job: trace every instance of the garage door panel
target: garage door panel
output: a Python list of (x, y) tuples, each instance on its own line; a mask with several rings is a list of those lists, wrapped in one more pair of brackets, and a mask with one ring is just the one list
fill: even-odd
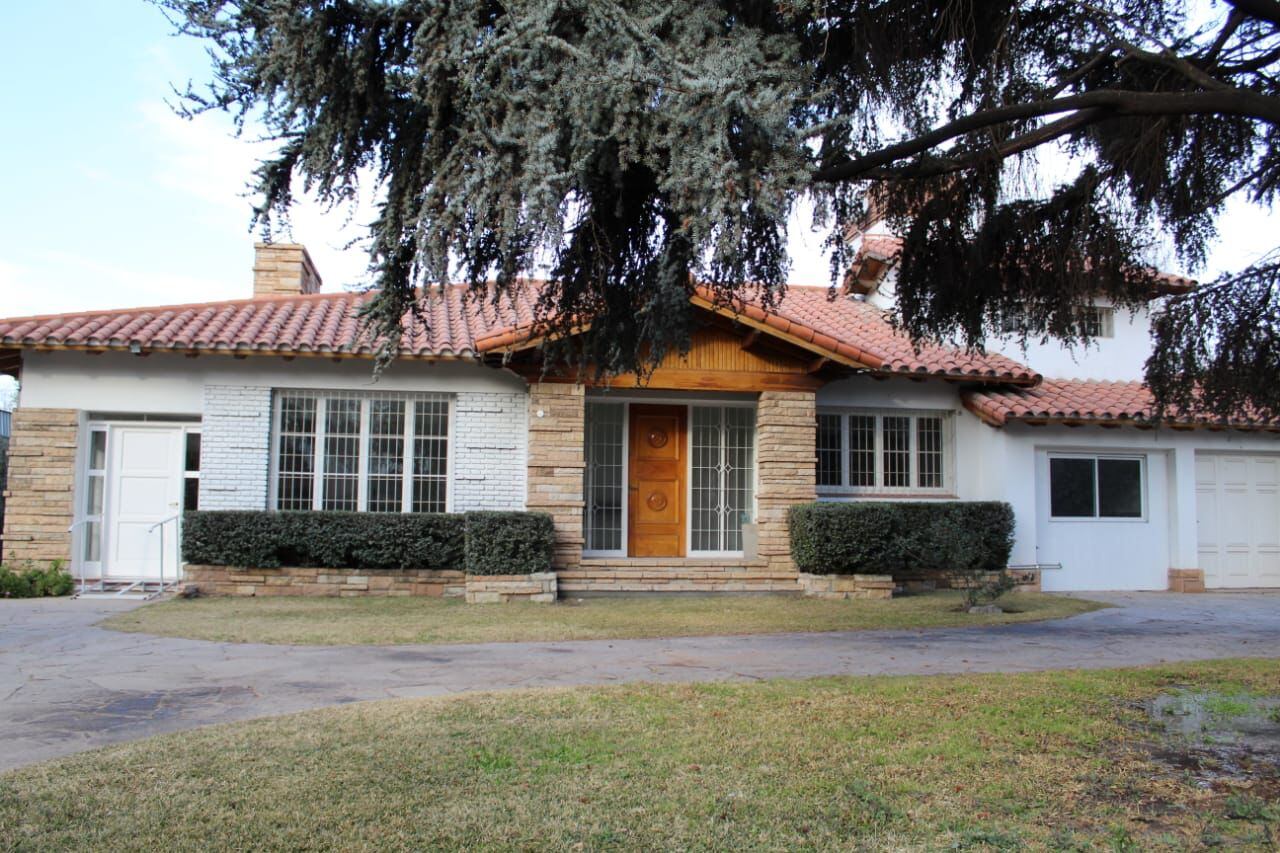
[(1198, 551), (1207, 586), (1228, 588), (1280, 586), (1280, 455), (1198, 454), (1196, 459)]

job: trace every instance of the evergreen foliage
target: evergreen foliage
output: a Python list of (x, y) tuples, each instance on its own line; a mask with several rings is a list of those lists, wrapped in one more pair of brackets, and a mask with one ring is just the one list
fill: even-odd
[[(548, 279), (539, 313), (556, 333), (592, 319), (588, 333), (556, 344), (551, 355), (591, 362), (606, 372), (643, 368), (690, 341), (690, 280), (706, 281), (721, 300), (744, 294), (775, 300), (786, 282), (786, 222), (800, 199), (816, 201), (819, 224), (829, 230), (833, 284), (848, 266), (848, 236), (875, 202), (905, 236), (896, 318), (912, 336), (980, 346), (995, 324), (1016, 316), (1024, 336), (1081, 340), (1080, 308), (1097, 294), (1130, 308), (1147, 299), (1156, 280), (1148, 265), (1160, 234), (1168, 233), (1180, 259), (1193, 270), (1203, 261), (1224, 203), (1235, 194), (1269, 205), (1280, 183), (1280, 2), (1231, 0), (1215, 21), (1190, 23), (1185, 3), (1156, 0), (874, 0), (870, 2), (795, 0), (537, 0), (508, 4), (469, 0), (158, 0), (182, 31), (208, 41), (215, 62), (211, 86), (188, 90), (187, 110), (220, 109), (261, 122), (281, 147), (256, 173), (264, 229), (287, 214), (297, 184), (333, 204), (350, 200), (361, 181), (376, 181), (385, 198), (371, 230), (371, 266), (381, 291), (366, 315), (388, 359), (417, 284), (461, 278), (483, 300), (542, 270)], [(1208, 403), (1221, 415), (1247, 404), (1257, 413), (1280, 418), (1278, 265), (1243, 266), (1197, 293), (1169, 297), (1147, 375), (1162, 404)], [(1035, 154), (1047, 145), (1066, 146), (1081, 168), (1036, 170)]]

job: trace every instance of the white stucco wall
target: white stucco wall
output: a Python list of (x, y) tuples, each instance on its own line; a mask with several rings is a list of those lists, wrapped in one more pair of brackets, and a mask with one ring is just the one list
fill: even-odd
[[(1045, 377), (1091, 379), (1114, 381), (1143, 380), (1145, 362), (1151, 351), (1151, 330), (1150, 308), (1146, 307), (1134, 312), (1119, 308), (1114, 310), (1113, 337), (1099, 338), (1091, 345), (1070, 347), (1055, 339), (1044, 341), (1030, 339), (1024, 349), (1021, 341), (1011, 336), (992, 335), (986, 339), (986, 350), (1004, 355), (1031, 367)], [(896, 301), (896, 272), (891, 269), (876, 292), (868, 297), (868, 302), (886, 310), (892, 309)], [(1101, 307), (1113, 307), (1109, 300), (1099, 298), (1092, 303)]]

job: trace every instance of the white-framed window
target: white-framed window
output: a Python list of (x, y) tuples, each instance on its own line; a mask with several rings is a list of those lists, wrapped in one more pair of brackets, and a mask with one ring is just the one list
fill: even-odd
[(816, 442), (818, 491), (828, 493), (877, 494), (951, 494), (952, 417), (950, 412), (934, 411), (824, 409), (818, 411)]
[(450, 401), (449, 395), (377, 392), (281, 390), (274, 394), (272, 505), (277, 510), (330, 510), (387, 512), (445, 512), (448, 508)]
[(182, 507), (184, 511), (191, 511), (198, 510), (199, 504), (201, 433), (200, 429), (190, 429), (184, 430), (183, 461), (183, 490)]
[(82, 521), (81, 550), (81, 559), (84, 564), (98, 566), (102, 563), (106, 490), (107, 446), (108, 433), (107, 426), (91, 426), (85, 462), (85, 483)]
[(1049, 462), (1050, 517), (1056, 519), (1141, 519), (1145, 517), (1144, 508), (1145, 458), (1140, 456), (1065, 454), (1050, 454)]
[(1090, 306), (1082, 310), (1079, 321), (1081, 334), (1094, 338), (1114, 338), (1114, 326), (1115, 308), (1103, 306)]

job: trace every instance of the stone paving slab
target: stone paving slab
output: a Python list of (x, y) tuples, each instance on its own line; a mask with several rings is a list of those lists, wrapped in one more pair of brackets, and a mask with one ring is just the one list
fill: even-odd
[(467, 691), (637, 682), (684, 682), (845, 675), (1016, 672), (1064, 668), (1102, 668), (1231, 657), (1280, 657), (1280, 592), (1196, 594), (1134, 593), (1089, 595), (1117, 606), (1058, 621), (985, 628), (463, 645), (329, 647), (215, 643), (115, 632), (96, 627), (97, 621), (139, 604), (98, 600), (42, 599), (0, 602), (0, 770), (121, 741), (196, 727), (364, 700), (441, 695)]

